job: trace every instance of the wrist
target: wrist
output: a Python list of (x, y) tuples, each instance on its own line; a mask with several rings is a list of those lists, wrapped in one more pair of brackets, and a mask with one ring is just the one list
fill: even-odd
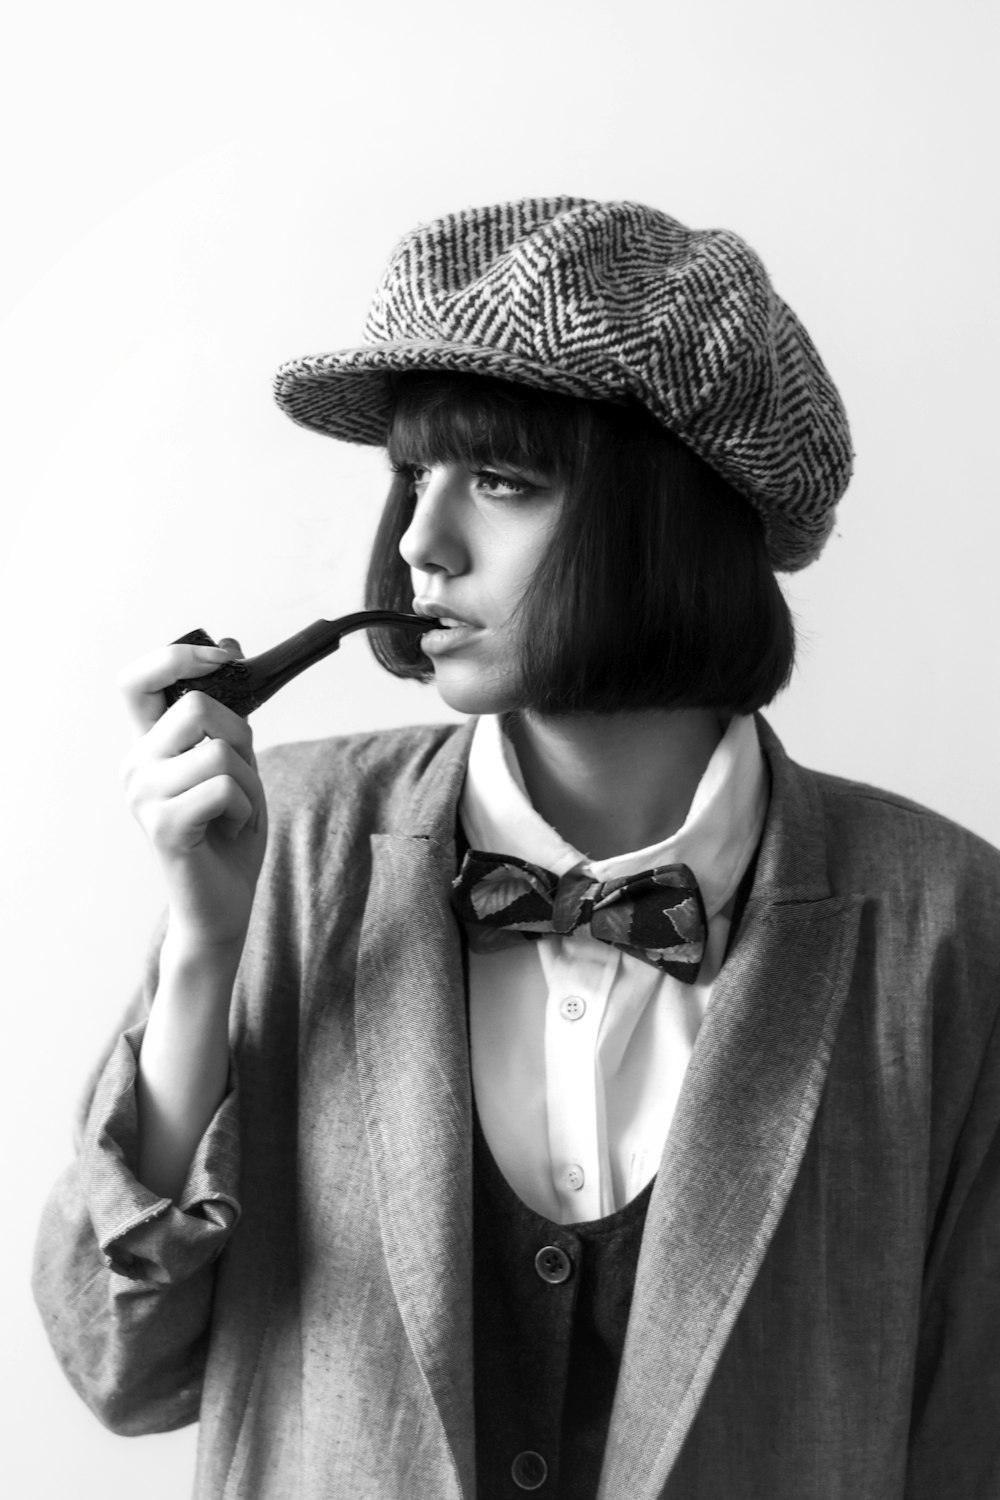
[(159, 966), (161, 987), (167, 977), (184, 991), (193, 992), (222, 988), (231, 990), (241, 959), (246, 936), (218, 941), (209, 939), (203, 933), (192, 931), (171, 918), (161, 948)]

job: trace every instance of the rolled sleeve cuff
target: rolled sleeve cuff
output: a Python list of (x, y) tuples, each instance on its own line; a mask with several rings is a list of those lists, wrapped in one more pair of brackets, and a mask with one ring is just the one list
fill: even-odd
[(87, 1204), (104, 1263), (113, 1271), (132, 1280), (163, 1285), (186, 1280), (218, 1256), (241, 1217), (238, 1198), (239, 1148), (236, 1083), (232, 1063), (227, 1091), (198, 1146), (178, 1201), (157, 1196), (137, 1180), (138, 1113), (135, 1087), (138, 1055), (144, 1027), (139, 1025), (120, 1036), (98, 1081), (81, 1144), (80, 1170)]

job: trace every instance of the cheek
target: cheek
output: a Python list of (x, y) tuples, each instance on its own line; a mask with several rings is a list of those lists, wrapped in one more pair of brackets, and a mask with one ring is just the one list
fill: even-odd
[(502, 604), (507, 615), (513, 616), (532, 582), (541, 559), (534, 551), (507, 558), (502, 573), (497, 575), (494, 596), (498, 605)]
[(479, 546), (480, 577), (484, 587), (498, 607), (503, 607), (506, 613), (514, 610), (535, 576), (549, 549), (556, 521), (555, 509), (547, 509), (540, 513), (507, 515), (502, 525), (495, 519), (481, 530), (477, 539)]
[(530, 583), (548, 552), (555, 521), (538, 522), (531, 530), (518, 538), (515, 546), (511, 549), (509, 570), (511, 579), (522, 589)]
[(546, 558), (550, 546), (552, 527), (550, 526), (534, 537), (530, 546), (526, 548), (520, 562), (519, 575), (519, 585), (522, 594), (531, 584)]

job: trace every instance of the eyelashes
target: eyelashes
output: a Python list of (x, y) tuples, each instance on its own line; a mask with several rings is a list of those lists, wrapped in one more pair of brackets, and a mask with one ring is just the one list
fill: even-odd
[[(543, 487), (536, 481), (514, 472), (504, 473), (497, 469), (484, 466), (466, 470), (473, 480), (477, 491), (489, 498), (518, 498), (528, 496)], [(405, 479), (412, 495), (416, 495), (421, 487), (429, 479), (431, 466), (412, 462), (393, 462), (390, 466), (393, 473)]]

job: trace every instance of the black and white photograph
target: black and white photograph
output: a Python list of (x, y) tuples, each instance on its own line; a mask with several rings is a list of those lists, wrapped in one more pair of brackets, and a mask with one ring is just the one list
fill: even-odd
[(0, 243), (0, 606), (4, 644), (2, 960), (5, 972), (4, 1492), (21, 1500), (994, 1500), (1000, 1498), (1000, 784), (997, 181), (999, 13), (992, 0), (680, 0), (201, 4), (42, 1), (8, 18), (3, 62), (5, 232)]

